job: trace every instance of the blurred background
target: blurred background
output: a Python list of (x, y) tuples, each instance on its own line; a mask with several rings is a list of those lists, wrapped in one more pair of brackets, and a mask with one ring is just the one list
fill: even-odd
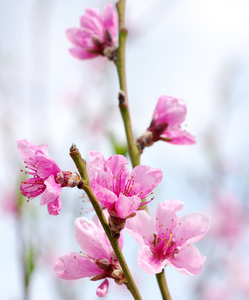
[[(182, 215), (193, 212), (207, 213), (212, 219), (212, 228), (204, 240), (197, 245), (203, 255), (208, 256), (202, 272), (198, 276), (190, 277), (181, 274), (169, 267), (165, 270), (172, 299), (235, 300), (249, 299), (249, 203), (249, 167), (249, 130), (248, 125), (249, 99), (249, 2), (245, 0), (148, 0), (144, 1), (127, 1), (126, 15), (128, 34), (126, 54), (128, 93), (135, 136), (139, 137), (149, 125), (158, 97), (164, 94), (182, 98), (187, 102), (188, 112), (184, 127), (197, 138), (197, 144), (192, 146), (178, 146), (159, 142), (144, 151), (140, 162), (155, 167), (160, 167), (164, 174), (163, 181), (154, 192), (155, 198), (149, 205), (150, 214), (154, 213), (158, 203), (174, 198), (186, 203)], [(58, 257), (72, 251), (81, 251), (74, 238), (74, 219), (83, 215), (92, 218), (93, 213), (87, 213), (90, 207), (81, 191), (76, 189), (62, 189), (62, 210), (58, 217), (48, 215), (46, 206), (39, 206), (39, 198), (28, 203), (20, 196), (19, 187), (23, 176), (20, 171), (24, 166), (16, 147), (16, 139), (25, 139), (36, 144), (47, 144), (50, 155), (63, 170), (75, 171), (75, 167), (68, 153), (70, 145), (74, 142), (87, 160), (89, 150), (102, 150), (106, 158), (115, 153), (115, 146), (121, 148), (125, 146), (125, 135), (118, 107), (117, 95), (119, 90), (115, 67), (112, 63), (101, 58), (83, 61), (73, 58), (68, 51), (71, 46), (65, 35), (65, 29), (79, 26), (79, 19), (86, 7), (104, 7), (107, 1), (63, 0), (0, 0), (0, 137), (0, 182), (1, 186), (0, 251), (1, 262), (0, 279), (0, 300), (87, 300), (98, 299), (95, 291), (100, 282), (91, 282), (88, 278), (75, 281), (65, 281), (56, 277), (53, 270)], [(161, 298), (155, 277), (146, 274), (137, 266), (136, 257), (138, 246), (129, 236), (125, 235), (124, 253), (144, 300)], [(132, 299), (126, 289), (111, 282), (107, 299)]]

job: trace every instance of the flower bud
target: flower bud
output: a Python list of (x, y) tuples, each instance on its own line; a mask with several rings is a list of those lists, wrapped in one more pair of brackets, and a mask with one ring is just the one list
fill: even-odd
[(61, 187), (71, 187), (71, 188), (79, 185), (81, 181), (81, 178), (77, 173), (68, 171), (60, 171), (55, 177), (56, 184), (57, 183), (61, 185)]

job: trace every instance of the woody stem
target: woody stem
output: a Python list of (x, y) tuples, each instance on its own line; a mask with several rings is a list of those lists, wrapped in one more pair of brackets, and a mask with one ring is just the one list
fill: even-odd
[(80, 174), (82, 179), (82, 183), (79, 187), (85, 191), (92, 205), (109, 240), (112, 246), (117, 258), (124, 273), (127, 281), (127, 288), (129, 289), (135, 300), (142, 300), (138, 290), (132, 277), (121, 250), (119, 245), (118, 240), (113, 238), (107, 221), (105, 217), (101, 207), (91, 188), (90, 180), (87, 173), (86, 162), (87, 161), (83, 160), (79, 151), (74, 144), (70, 149), (70, 154)]
[(134, 139), (131, 121), (128, 102), (127, 88), (126, 81), (125, 58), (125, 47), (127, 34), (127, 30), (125, 27), (125, 0), (120, 0), (116, 5), (118, 13), (119, 19), (119, 45), (117, 54), (117, 58), (115, 61), (115, 63), (118, 75), (120, 89), (121, 91), (119, 95), (119, 107), (120, 111), (123, 121), (125, 129), (128, 147), (129, 154), (132, 164), (133, 168), (140, 164), (140, 154), (135, 142)]

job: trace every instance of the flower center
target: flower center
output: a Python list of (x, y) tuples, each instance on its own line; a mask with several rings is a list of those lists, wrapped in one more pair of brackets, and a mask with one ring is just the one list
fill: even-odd
[(178, 247), (173, 239), (173, 234), (171, 234), (167, 237), (161, 237), (155, 234), (154, 236), (154, 240), (150, 247), (154, 257), (158, 258), (159, 260), (163, 260), (168, 258), (172, 258), (174, 255), (178, 253), (180, 249)]
[(113, 180), (113, 184), (110, 188), (110, 190), (111, 190), (119, 197), (120, 194), (122, 194), (128, 197), (135, 195), (135, 193), (133, 190), (133, 186), (134, 182), (133, 177), (132, 175), (131, 178), (127, 180), (125, 184), (121, 184), (123, 183), (121, 182), (125, 180), (122, 177), (122, 173), (123, 175), (122, 171), (119, 176), (120, 177), (114, 177)]

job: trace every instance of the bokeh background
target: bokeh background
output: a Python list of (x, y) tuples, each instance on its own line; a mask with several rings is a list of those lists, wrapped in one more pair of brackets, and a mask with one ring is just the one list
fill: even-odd
[[(192, 146), (177, 146), (159, 142), (144, 151), (141, 159), (143, 164), (162, 168), (164, 175), (163, 181), (154, 192), (155, 198), (149, 208), (152, 215), (155, 211), (157, 204), (165, 200), (177, 198), (186, 204), (182, 214), (194, 212), (207, 213), (212, 219), (213, 225), (208, 235), (198, 246), (202, 253), (207, 256), (207, 261), (200, 275), (193, 277), (184, 276), (168, 266), (166, 272), (169, 288), (173, 299), (234, 300), (249, 300), (249, 206), (248, 169), (249, 129), (248, 123), (249, 103), (249, 2), (245, 0), (148, 0), (144, 1), (127, 1), (126, 22), (129, 31), (126, 50), (128, 93), (135, 136), (139, 136), (148, 127), (157, 99), (163, 94), (182, 98), (187, 102), (188, 112), (184, 127), (197, 138), (197, 144)], [(1, 207), (0, 230), (0, 300), (87, 300), (98, 299), (94, 292), (99, 283), (84, 279), (67, 282), (56, 277), (52, 269), (58, 257), (72, 251), (81, 251), (74, 239), (74, 219), (82, 215), (92, 218), (93, 213), (86, 213), (90, 207), (81, 191), (62, 189), (62, 210), (58, 217), (49, 216), (45, 206), (39, 206), (39, 198), (28, 203), (19, 196), (19, 186), (23, 176), (19, 169), (24, 167), (16, 148), (16, 139), (25, 139), (36, 144), (48, 144), (50, 155), (63, 170), (75, 171), (75, 167), (68, 154), (70, 145), (74, 142), (86, 159), (90, 150), (101, 150), (107, 158), (115, 153), (114, 145), (125, 146), (125, 137), (117, 102), (118, 82), (115, 68), (112, 63), (101, 58), (85, 61), (75, 60), (68, 52), (70, 44), (65, 35), (65, 29), (79, 25), (79, 19), (86, 7), (104, 7), (107, 1), (63, 0), (0, 0), (0, 161)], [(136, 257), (138, 246), (129, 236), (125, 236), (124, 254), (144, 299), (161, 299), (155, 277), (147, 275), (137, 266)], [(132, 299), (126, 289), (111, 283), (107, 299)], [(24, 261), (26, 266), (26, 279), (29, 298), (25, 294)]]

